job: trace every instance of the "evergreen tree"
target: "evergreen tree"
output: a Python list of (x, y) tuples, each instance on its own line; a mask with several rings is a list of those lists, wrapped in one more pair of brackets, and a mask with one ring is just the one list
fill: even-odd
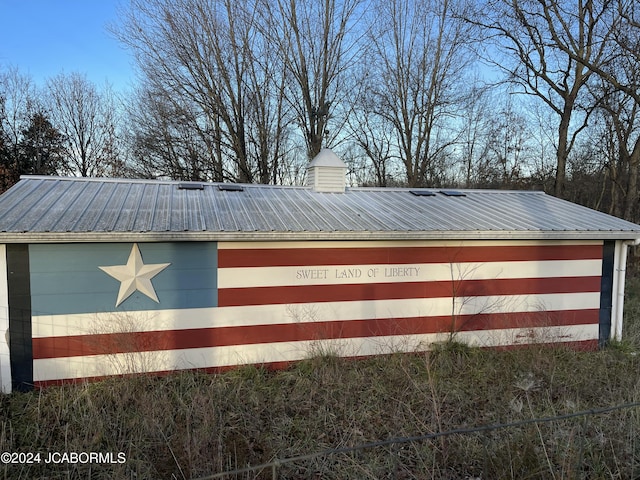
[(37, 112), (31, 116), (29, 124), (22, 132), (22, 138), (18, 146), (18, 175), (26, 174), (37, 175), (53, 175), (66, 173), (68, 169), (64, 144), (65, 138), (52, 124), (45, 114)]

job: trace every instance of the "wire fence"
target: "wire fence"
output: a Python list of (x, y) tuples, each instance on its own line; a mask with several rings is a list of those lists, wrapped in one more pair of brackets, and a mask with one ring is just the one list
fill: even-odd
[(586, 419), (591, 416), (600, 415), (616, 411), (640, 407), (640, 402), (634, 402), (619, 405), (580, 411), (561, 415), (546, 417), (526, 419), (511, 422), (490, 424), (471, 427), (466, 427), (445, 431), (407, 437), (400, 437), (360, 444), (355, 446), (334, 448), (308, 454), (278, 459), (262, 464), (240, 468), (193, 479), (194, 480), (205, 480), (226, 479), (243, 474), (271, 472), (272, 480), (278, 480), (278, 469), (288, 464), (308, 461), (322, 457), (344, 454), (352, 454), (357, 452), (376, 448), (402, 445), (431, 440), (454, 435), (466, 435), (493, 431), (497, 430), (521, 427), (534, 424), (538, 425), (583, 417)]

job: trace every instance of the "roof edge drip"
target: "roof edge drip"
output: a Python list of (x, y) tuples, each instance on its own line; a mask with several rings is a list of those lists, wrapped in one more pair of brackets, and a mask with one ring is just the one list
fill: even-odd
[(235, 242), (274, 241), (299, 241), (320, 240), (327, 241), (362, 240), (380, 241), (399, 240), (425, 241), (440, 240), (458, 240), (462, 241), (477, 240), (579, 240), (583, 241), (626, 240), (639, 240), (640, 236), (637, 232), (552, 232), (492, 231), (458, 232), (444, 231), (410, 232), (356, 232), (346, 231), (344, 232), (168, 232), (164, 233), (158, 232), (54, 233), (0, 233), (0, 241), (7, 244), (24, 243), (99, 243), (205, 241)]

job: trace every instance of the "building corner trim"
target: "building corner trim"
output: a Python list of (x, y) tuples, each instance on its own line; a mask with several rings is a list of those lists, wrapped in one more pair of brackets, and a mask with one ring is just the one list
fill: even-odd
[(29, 248), (28, 244), (7, 244), (6, 249), (7, 294), (8, 302), (9, 332), (9, 341), (12, 390), (27, 391), (33, 389), (33, 370), (32, 325), (30, 283)]

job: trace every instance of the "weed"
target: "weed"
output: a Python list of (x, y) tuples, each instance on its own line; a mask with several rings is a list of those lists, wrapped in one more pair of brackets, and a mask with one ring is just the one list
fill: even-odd
[[(3, 396), (0, 418), (0, 445), (7, 451), (60, 451), (79, 450), (127, 452), (126, 465), (91, 465), (91, 476), (121, 478), (187, 478), (332, 448), (356, 445), (387, 438), (419, 435), (464, 427), (540, 417), (638, 400), (640, 396), (637, 358), (611, 350), (600, 352), (573, 352), (549, 347), (499, 351), (448, 344), (424, 355), (393, 355), (362, 360), (348, 360), (333, 356), (311, 358), (277, 373), (260, 367), (244, 367), (213, 376), (189, 371), (161, 377), (116, 378), (93, 384), (52, 387), (44, 390)], [(430, 441), (320, 458), (279, 467), (279, 478), (459, 478), (578, 478), (596, 475), (629, 478), (640, 470), (640, 447), (635, 439), (640, 423), (640, 415), (634, 410), (551, 424), (536, 424), (501, 431), (443, 437)], [(20, 475), (24, 477), (88, 477), (88, 466), (76, 465), (71, 471), (55, 466), (31, 465)], [(9, 479), (17, 472), (7, 465), (4, 476)]]
[[(640, 347), (633, 334), (599, 352), (581, 352), (562, 347), (536, 345), (510, 350), (476, 348), (454, 341), (443, 342), (427, 353), (393, 354), (359, 360), (341, 358), (328, 349), (277, 372), (258, 366), (245, 366), (215, 375), (189, 371), (162, 376), (137, 376), (107, 379), (97, 383), (55, 386), (41, 390), (0, 396), (0, 451), (21, 452), (77, 451), (124, 452), (127, 460), (125, 464), (57, 465), (5, 465), (0, 468), (0, 478), (192, 478), (290, 457), (393, 438), (416, 436), (474, 426), (527, 420), (640, 401), (640, 358), (633, 353)], [(276, 473), (280, 479), (320, 478), (327, 479), (400, 478), (405, 479), (496, 478), (516, 479), (577, 478), (636, 478), (640, 472), (640, 409), (630, 409), (550, 423), (538, 423), (465, 435), (457, 434), (420, 442), (388, 445), (345, 454), (330, 455), (280, 465)], [(639, 331), (640, 295), (634, 295), (626, 311), (625, 332)], [(230, 478), (271, 478), (270, 470)]]

